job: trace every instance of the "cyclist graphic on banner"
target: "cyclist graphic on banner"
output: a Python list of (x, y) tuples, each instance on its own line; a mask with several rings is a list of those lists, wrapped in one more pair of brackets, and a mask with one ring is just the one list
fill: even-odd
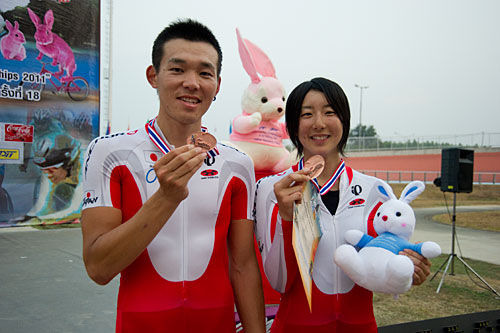
[(24, 222), (36, 217), (40, 220), (67, 219), (78, 218), (81, 206), (81, 188), (80, 181), (82, 161), (83, 156), (80, 149), (81, 144), (66, 131), (62, 123), (51, 115), (50, 111), (41, 109), (34, 112), (31, 123), (34, 127), (34, 141), (31, 147), (26, 147), (24, 163), (20, 166), (21, 170), (26, 169), (28, 160), (32, 159), (34, 164), (38, 166), (43, 173), (37, 182), (33, 195), (34, 203), (33, 207), (22, 217), (16, 218), (17, 222)]

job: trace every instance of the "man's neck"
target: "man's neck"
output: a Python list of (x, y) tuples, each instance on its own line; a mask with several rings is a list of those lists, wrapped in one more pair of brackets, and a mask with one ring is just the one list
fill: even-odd
[(161, 113), (156, 117), (156, 122), (165, 138), (167, 142), (177, 147), (185, 145), (188, 137), (192, 134), (201, 130), (201, 119), (198, 123), (190, 124), (183, 124), (173, 120), (165, 118)]

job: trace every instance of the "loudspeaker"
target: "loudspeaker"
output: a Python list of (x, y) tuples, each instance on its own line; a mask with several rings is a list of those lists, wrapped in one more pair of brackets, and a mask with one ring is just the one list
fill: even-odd
[(463, 192), (468, 193), (472, 192), (473, 180), (473, 171), (474, 151), (470, 150), (455, 148), (442, 149), (441, 178), (441, 191), (446, 192)]

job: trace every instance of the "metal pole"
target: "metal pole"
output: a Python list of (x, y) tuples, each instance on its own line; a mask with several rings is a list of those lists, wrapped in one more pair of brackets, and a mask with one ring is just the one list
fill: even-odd
[(356, 84), (355, 83), (355, 87), (360, 88), (360, 103), (359, 118), (358, 137), (358, 150), (361, 150), (361, 138), (362, 120), (362, 103), (363, 89), (366, 89), (370, 86), (364, 86)]
[(446, 263), (446, 266), (444, 271), (440, 282), (436, 291), (438, 294), (440, 290), (443, 283), (449, 267), (451, 263), (451, 273), (448, 275), (454, 275), (454, 261), (455, 257), (462, 262), (467, 269), (468, 269), (486, 285), (490, 291), (491, 291), (500, 299), (500, 294), (491, 286), (476, 272), (461, 258), (455, 254), (455, 243), (456, 233), (455, 229), (456, 215), (456, 192), (452, 192), (454, 193), (453, 207), (452, 226), (452, 248), (451, 252), (446, 260), (435, 273), (430, 280), (432, 281), (441, 270)]
[[(456, 228), (455, 230), (456, 214), (456, 192), (453, 192), (453, 206), (452, 225), (452, 249), (451, 254), (453, 258), (455, 255), (455, 234)], [(454, 275), (454, 257), (451, 261), (451, 271), (450, 275)]]

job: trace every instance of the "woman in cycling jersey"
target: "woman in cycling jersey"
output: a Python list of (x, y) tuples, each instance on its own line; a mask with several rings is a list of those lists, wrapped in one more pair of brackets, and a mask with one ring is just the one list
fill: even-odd
[[(282, 293), (281, 304), (270, 332), (377, 332), (377, 327), (373, 313), (371, 292), (357, 285), (344, 274), (334, 261), (335, 249), (345, 242), (343, 235), (348, 229), (357, 229), (376, 237), (372, 222), (377, 206), (370, 212), (368, 220), (364, 218), (368, 204), (363, 204), (376, 179), (353, 170), (345, 164), (342, 158), (350, 128), (350, 112), (347, 98), (342, 89), (337, 83), (324, 78), (315, 78), (299, 85), (289, 95), (286, 106), (286, 125), (291, 140), (297, 149), (301, 161), (290, 169), (277, 175), (264, 178), (257, 183), (255, 213), (257, 238), (261, 249), (266, 274), (272, 287)], [(320, 194), (319, 222), (322, 235), (317, 248), (312, 271), (312, 301), (310, 310), (292, 246), (293, 203), (301, 199), (304, 183), (311, 181)], [(430, 273), (430, 261), (411, 250), (405, 250), (416, 266), (412, 284), (421, 284)], [(325, 167), (317, 178), (310, 180), (303, 169), (304, 161), (315, 155), (321, 155), (325, 161)]]

